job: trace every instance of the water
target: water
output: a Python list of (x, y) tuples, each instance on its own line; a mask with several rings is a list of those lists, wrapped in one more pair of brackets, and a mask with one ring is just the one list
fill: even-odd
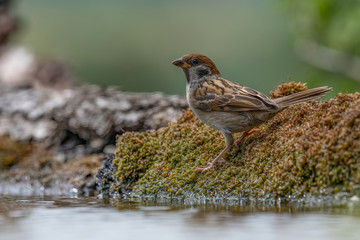
[(318, 205), (314, 206), (273, 204), (262, 203), (258, 204), (239, 202), (235, 204), (216, 205), (200, 204), (185, 205), (177, 203), (166, 204), (143, 203), (114, 201), (110, 202), (93, 198), (80, 199), (58, 198), (48, 198), (0, 197), (0, 240), (13, 240), (22, 239), (33, 240), (50, 239), (54, 240), (61, 239), (108, 239), (193, 239), (315, 239), (360, 239), (360, 206), (357, 200), (334, 207)]

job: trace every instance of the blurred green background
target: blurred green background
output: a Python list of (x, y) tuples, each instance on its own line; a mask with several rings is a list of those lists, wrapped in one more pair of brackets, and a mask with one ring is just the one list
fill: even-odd
[[(289, 80), (307, 82), (309, 87), (324, 85), (332, 86), (334, 90), (328, 97), (334, 96), (338, 92), (352, 92), (360, 90), (360, 83), (345, 74), (322, 70), (302, 62), (294, 48), (296, 39), (306, 39), (339, 49), (355, 55), (359, 52), (359, 20), (351, 19), (351, 15), (360, 16), (359, 1), (334, 1), (316, 0), (296, 1), (274, 0), (244, 0), (240, 1), (232, 0), (217, 1), (213, 0), (184, 1), (164, 0), (76, 0), (23, 0), (16, 3), (16, 11), (23, 21), (23, 28), (16, 38), (17, 42), (28, 47), (40, 57), (61, 59), (69, 62), (81, 81), (105, 86), (116, 85), (125, 91), (144, 92), (160, 91), (169, 94), (185, 95), (185, 76), (179, 69), (171, 65), (171, 61), (187, 53), (202, 53), (212, 58), (225, 78), (262, 91), (267, 94), (279, 84)], [(343, 27), (349, 23), (345, 21), (358, 22), (344, 34)], [(334, 14), (341, 9), (343, 14), (334, 19)], [(341, 38), (333, 45), (327, 39)], [(338, 26), (329, 32), (329, 28), (334, 25)], [(349, 11), (349, 19), (343, 19)], [(342, 9), (339, 4), (349, 5)]]

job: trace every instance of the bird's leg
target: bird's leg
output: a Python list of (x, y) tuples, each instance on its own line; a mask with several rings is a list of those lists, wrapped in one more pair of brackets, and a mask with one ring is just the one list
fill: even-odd
[(226, 130), (222, 130), (224, 131), (221, 131), (225, 139), (226, 146), (218, 155), (212, 162), (208, 163), (208, 166), (205, 168), (200, 168), (195, 171), (200, 172), (205, 172), (212, 168), (213, 166), (217, 164), (227, 162), (224, 160), (220, 160), (223, 156), (226, 153), (230, 150), (233, 145), (234, 141), (232, 133)]
[(244, 138), (257, 132), (257, 129), (251, 129), (249, 130), (248, 130), (244, 132), (233, 142), (233, 146), (236, 146), (237, 145), (244, 140)]

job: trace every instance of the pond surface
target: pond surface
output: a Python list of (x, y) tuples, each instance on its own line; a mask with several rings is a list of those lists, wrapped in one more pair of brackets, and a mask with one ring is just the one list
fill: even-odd
[(254, 203), (239, 201), (234, 203), (217, 205), (209, 204), (191, 204), (187, 205), (179, 203), (165, 204), (112, 201), (107, 201), (95, 198), (62, 198), (16, 197), (0, 196), (0, 239), (4, 240), (83, 239), (89, 240), (94, 239), (193, 239), (280, 239), (360, 239), (360, 206), (358, 200), (330, 207), (319, 204), (309, 206), (302, 204)]

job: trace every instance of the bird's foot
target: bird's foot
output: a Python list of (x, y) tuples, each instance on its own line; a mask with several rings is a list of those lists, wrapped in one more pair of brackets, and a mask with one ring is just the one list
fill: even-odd
[(212, 168), (212, 167), (216, 165), (223, 164), (227, 161), (225, 160), (219, 160), (215, 162), (212, 162), (208, 163), (208, 166), (204, 168), (200, 168), (196, 169), (196, 172), (202, 173), (206, 172)]
[(259, 130), (256, 129), (251, 129), (249, 130), (244, 132), (234, 141), (233, 146), (236, 146), (244, 140), (245, 137), (246, 139), (246, 137), (255, 133)]

